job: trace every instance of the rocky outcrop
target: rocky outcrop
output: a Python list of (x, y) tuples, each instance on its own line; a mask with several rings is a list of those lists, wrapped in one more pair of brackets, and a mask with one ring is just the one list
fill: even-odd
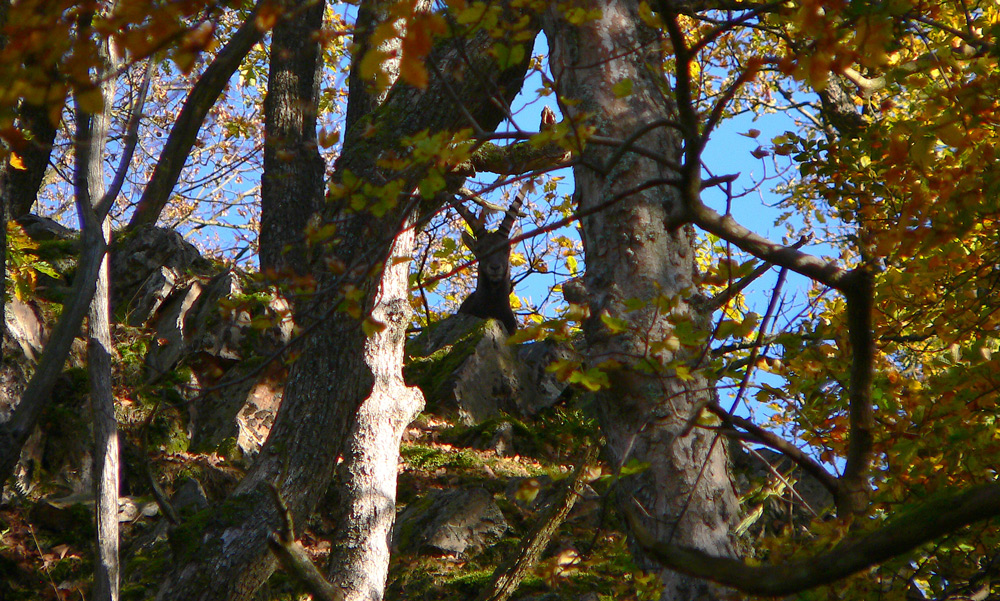
[(489, 492), (481, 487), (463, 490), (434, 490), (402, 511), (396, 521), (393, 533), (393, 547), (395, 551), (410, 552), (428, 551), (432, 553), (468, 557), (497, 542), (509, 528), (500, 509)]
[(484, 320), (470, 315), (458, 314), (449, 317), (434, 325), (411, 342), (407, 347), (410, 357), (405, 372), (408, 381), (423, 390), (429, 406), (439, 405), (457, 411), (459, 418), (468, 425), (479, 424), (502, 412), (513, 415), (531, 416), (543, 409), (554, 405), (567, 390), (567, 384), (545, 369), (554, 361), (575, 357), (575, 352), (566, 345), (550, 341), (509, 345), (503, 326), (495, 320)]
[[(288, 303), (249, 275), (206, 259), (176, 231), (148, 226), (124, 238), (113, 241), (110, 260), (112, 308), (118, 342), (142, 353), (140, 371), (147, 387), (170, 386), (172, 398), (186, 401), (177, 407), (184, 422), (179, 432), (196, 447), (205, 451), (225, 449), (228, 456), (254, 456), (266, 436), (280, 402), (286, 368), (280, 360), (271, 365), (259, 358), (271, 356), (291, 340), (293, 329)], [(22, 393), (43, 350), (48, 333), (45, 314), (47, 303), (58, 303), (69, 286), (75, 269), (75, 233), (48, 219), (28, 215), (18, 222), (39, 248), (33, 251), (53, 267), (60, 277), (39, 274), (33, 301), (12, 300), (5, 304), (4, 317), (3, 361), (0, 365), (0, 420), (6, 420)], [(87, 417), (85, 380), (69, 397), (80, 400), (76, 412)], [(135, 371), (133, 356), (122, 356), (114, 363), (121, 372)], [(82, 365), (84, 350), (82, 338), (71, 356), (71, 365)], [(24, 451), (38, 450), (46, 448), (45, 441), (33, 441)]]

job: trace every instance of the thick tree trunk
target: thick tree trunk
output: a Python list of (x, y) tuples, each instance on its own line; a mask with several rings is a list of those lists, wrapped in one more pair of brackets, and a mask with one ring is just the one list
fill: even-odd
[[(157, 599), (249, 599), (274, 568), (264, 540), (278, 526), (277, 511), (266, 487), (274, 483), (298, 524), (312, 511), (333, 477), (337, 457), (354, 427), (359, 408), (368, 401), (376, 418), (401, 420), (419, 402), (416, 392), (402, 388), (402, 343), (408, 320), (408, 295), (405, 282), (396, 281), (404, 271), (392, 268), (392, 252), (405, 252), (409, 244), (405, 231), (416, 209), (410, 193), (432, 166), (416, 162), (401, 174), (376, 163), (385, 150), (400, 151), (400, 140), (421, 131), (446, 132), (469, 126), (464, 115), (470, 115), (489, 132), (500, 122), (523, 81), (527, 61), (503, 70), (497, 69), (490, 51), (497, 41), (482, 31), (467, 38), (447, 42), (430, 56), (446, 79), (433, 76), (426, 91), (398, 84), (368, 122), (376, 127), (371, 136), (348, 132), (344, 148), (335, 170), (337, 180), (346, 171), (376, 186), (400, 180), (402, 193), (395, 204), (377, 217), (367, 210), (339, 213), (331, 206), (323, 217), (338, 224), (336, 243), (313, 264), (319, 291), (314, 304), (328, 313), (303, 340), (274, 425), (254, 467), (229, 500), (202, 518), (182, 525), (171, 538), (175, 564)], [(377, 335), (366, 337), (358, 320), (335, 308), (342, 299), (338, 291), (344, 283), (353, 283), (360, 293), (361, 311), (387, 327)], [(334, 256), (348, 266), (348, 278), (357, 266), (361, 281), (350, 282), (325, 270), (326, 259)], [(396, 415), (379, 415), (381, 401), (404, 393)], [(455, 107), (455, 98), (464, 99), (466, 113)], [(360, 582), (372, 582), (369, 575)]]
[(264, 102), (265, 124), (265, 138), (261, 194), (260, 265), (262, 269), (291, 267), (294, 272), (305, 268), (305, 249), (301, 239), (307, 220), (320, 207), (324, 189), (324, 163), (318, 151), (316, 126), (322, 50), (318, 35), (322, 26), (325, 2), (321, 0), (292, 0), (283, 4), (287, 15), (277, 23), (272, 33), (267, 95)]
[[(678, 195), (669, 185), (649, 183), (677, 180), (679, 174), (663, 163), (627, 151), (613, 164), (607, 164), (619, 148), (589, 143), (574, 171), (578, 207), (583, 212), (618, 198), (614, 204), (581, 220), (587, 267), (584, 283), (592, 315), (584, 327), (591, 363), (615, 360), (623, 366), (610, 372), (611, 388), (598, 393), (599, 416), (610, 460), (620, 466), (633, 459), (650, 464), (647, 470), (622, 480), (620, 503), (639, 504), (648, 515), (644, 524), (657, 538), (702, 549), (714, 555), (731, 556), (735, 553), (730, 531), (737, 519), (738, 503), (729, 479), (725, 444), (711, 432), (697, 428), (683, 435), (684, 425), (711, 392), (702, 376), (685, 381), (674, 376), (674, 369), (648, 370), (647, 366), (693, 359), (685, 349), (650, 351), (650, 346), (669, 337), (676, 324), (690, 322), (703, 329), (711, 316), (701, 314), (685, 299), (692, 289), (695, 266), (693, 231), (665, 225), (681, 212)], [(546, 19), (553, 74), (561, 97), (580, 101), (563, 106), (567, 116), (577, 120), (586, 116), (598, 135), (624, 141), (645, 126), (677, 117), (660, 64), (660, 40), (639, 19), (638, 2), (610, 0), (598, 3), (604, 16), (573, 27), (553, 9)], [(680, 601), (719, 599), (722, 591), (700, 580), (663, 570), (663, 600)], [(676, 130), (664, 124), (639, 137), (635, 144), (675, 164), (681, 162), (679, 137)], [(623, 321), (628, 327), (615, 334), (603, 324), (602, 315)], [(618, 98), (616, 84), (630, 79), (632, 94)], [(628, 310), (625, 303), (633, 298), (648, 303), (638, 310)], [(646, 568), (656, 569), (656, 564), (635, 550)]]
[[(402, 432), (423, 408), (424, 398), (419, 388), (406, 386), (402, 378), (403, 351), (406, 329), (411, 316), (408, 287), (409, 262), (388, 266), (372, 318), (393, 326), (375, 334), (367, 341), (366, 353), (371, 355), (370, 363), (376, 382), (373, 392), (359, 407), (344, 458), (344, 467), (340, 472), (339, 494), (342, 510), (338, 512), (341, 518), (332, 541), (327, 571), (329, 580), (343, 590), (347, 601), (377, 601), (382, 599), (389, 564), (391, 535), (396, 509), (396, 481)], [(414, 250), (415, 233), (410, 223), (396, 239), (393, 257), (411, 256)]]

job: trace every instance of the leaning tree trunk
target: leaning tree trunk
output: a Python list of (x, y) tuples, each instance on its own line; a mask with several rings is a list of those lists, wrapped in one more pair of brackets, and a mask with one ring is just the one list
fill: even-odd
[[(265, 538), (279, 526), (278, 512), (267, 489), (273, 483), (298, 524), (312, 511), (334, 475), (336, 461), (363, 402), (405, 394), (410, 397), (398, 404), (407, 409), (417, 402), (417, 392), (402, 387), (402, 344), (410, 312), (405, 282), (397, 281), (403, 271), (392, 267), (394, 254), (408, 255), (412, 242), (404, 232), (416, 212), (411, 193), (433, 165), (412, 162), (405, 172), (392, 171), (376, 162), (384, 151), (404, 152), (399, 140), (421, 131), (446, 132), (468, 127), (465, 115), (475, 118), (479, 126), (491, 132), (501, 121), (522, 84), (528, 61), (499, 70), (490, 52), (497, 41), (481, 30), (468, 38), (445, 41), (428, 58), (438, 66), (424, 91), (398, 83), (380, 108), (349, 132), (334, 174), (337, 182), (346, 170), (377, 187), (400, 180), (402, 192), (394, 205), (378, 216), (366, 210), (338, 214), (332, 202), (321, 217), (337, 224), (337, 241), (325, 250), (313, 249), (319, 256), (312, 269), (319, 287), (314, 306), (324, 308), (327, 316), (320, 320), (301, 343), (275, 423), (256, 463), (232, 496), (203, 520), (194, 520), (181, 526), (172, 538), (173, 568), (156, 598), (193, 600), (250, 599), (275, 566), (266, 549)], [(363, 314), (387, 326), (377, 336), (366, 336), (359, 320), (335, 309), (343, 297), (337, 292), (346, 280), (323, 269), (334, 257), (348, 266), (345, 277), (358, 273), (365, 279), (355, 281)], [(454, 105), (457, 98), (463, 99), (465, 111)]]
[[(585, 213), (605, 203), (609, 206), (581, 219), (587, 269), (584, 282), (591, 315), (584, 327), (590, 360), (594, 365), (613, 358), (622, 366), (610, 372), (611, 387), (598, 393), (599, 416), (610, 460), (620, 466), (633, 459), (650, 464), (643, 472), (622, 479), (619, 500), (646, 514), (644, 526), (659, 539), (696, 547), (714, 555), (731, 556), (735, 553), (730, 530), (737, 520), (738, 503), (730, 483), (725, 444), (710, 431), (695, 428), (685, 435), (685, 423), (711, 392), (704, 378), (680, 379), (670, 367), (656, 371), (645, 367), (692, 359), (692, 353), (668, 344), (655, 351), (657, 342), (668, 340), (676, 324), (690, 322), (704, 329), (711, 318), (686, 301), (695, 276), (694, 233), (687, 228), (668, 227), (682, 212), (678, 193), (666, 182), (678, 180), (678, 174), (666, 164), (680, 164), (680, 136), (667, 122), (677, 116), (661, 65), (660, 44), (654, 31), (644, 26), (638, 14), (638, 2), (607, 0), (599, 3), (603, 16), (578, 26), (570, 25), (552, 8), (544, 24), (550, 46), (552, 71), (561, 98), (578, 101), (565, 103), (563, 110), (572, 120), (585, 118), (599, 136), (624, 142), (641, 128), (661, 123), (637, 139), (635, 145), (664, 157), (662, 163), (629, 151), (617, 158), (618, 147), (589, 143), (574, 170), (578, 208)], [(663, 599), (682, 601), (720, 598), (721, 590), (700, 580), (663, 570)], [(631, 94), (621, 97), (616, 92), (624, 80), (631, 80)], [(603, 316), (626, 326), (619, 332), (605, 327)], [(635, 299), (647, 303), (638, 310), (627, 310), (626, 302)], [(657, 566), (637, 552), (640, 563), (653, 570)]]

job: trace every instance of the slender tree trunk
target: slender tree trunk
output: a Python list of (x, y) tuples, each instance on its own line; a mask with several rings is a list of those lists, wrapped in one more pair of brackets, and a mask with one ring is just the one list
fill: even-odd
[[(730, 531), (737, 519), (738, 503), (729, 479), (725, 444), (711, 432), (697, 428), (684, 435), (685, 423), (712, 392), (700, 375), (687, 380), (674, 377), (674, 369), (652, 370), (645, 366), (696, 359), (698, 354), (668, 345), (655, 352), (649, 346), (667, 339), (677, 324), (688, 322), (706, 329), (711, 315), (701, 314), (686, 299), (692, 288), (695, 270), (694, 235), (689, 228), (671, 228), (665, 225), (681, 212), (678, 194), (670, 185), (649, 185), (651, 181), (677, 180), (678, 174), (663, 163), (627, 151), (613, 164), (607, 164), (619, 148), (589, 144), (574, 170), (578, 208), (584, 212), (616, 198), (621, 200), (581, 220), (587, 267), (584, 283), (592, 315), (584, 326), (590, 361), (595, 364), (614, 359), (623, 367), (609, 371), (611, 387), (598, 393), (599, 416), (611, 463), (620, 466), (633, 459), (650, 464), (646, 470), (621, 480), (619, 502), (640, 506), (647, 516), (644, 525), (659, 539), (695, 547), (715, 555), (732, 556), (735, 552)], [(552, 8), (545, 24), (550, 46), (552, 70), (560, 97), (580, 102), (564, 104), (565, 115), (594, 125), (597, 135), (625, 141), (642, 127), (677, 117), (661, 68), (660, 44), (654, 32), (643, 25), (638, 13), (638, 1), (606, 0), (598, 3), (603, 16), (573, 27)], [(721, 598), (723, 591), (707, 583), (668, 571), (662, 571), (664, 601), (701, 601)], [(670, 125), (653, 128), (634, 143), (677, 165), (680, 161), (679, 135)], [(604, 325), (602, 316), (620, 320), (628, 327), (615, 333)], [(615, 95), (616, 84), (630, 79), (631, 95)], [(640, 310), (628, 310), (625, 303), (635, 298), (646, 303)], [(658, 567), (635, 548), (638, 560), (650, 570)]]
[[(275, 423), (254, 467), (230, 498), (207, 518), (183, 524), (173, 536), (174, 566), (157, 599), (250, 599), (275, 566), (265, 546), (266, 537), (278, 527), (277, 510), (266, 488), (274, 484), (298, 524), (311, 513), (332, 479), (338, 456), (355, 427), (356, 416), (368, 398), (374, 414), (380, 414), (383, 400), (407, 394), (401, 414), (379, 417), (402, 420), (419, 402), (418, 392), (402, 387), (402, 344), (408, 322), (408, 292), (391, 254), (408, 249), (407, 230), (416, 209), (410, 193), (433, 165), (415, 163), (403, 173), (379, 165), (378, 158), (386, 149), (400, 149), (400, 139), (426, 130), (433, 134), (468, 127), (465, 115), (471, 115), (481, 127), (491, 132), (501, 121), (522, 84), (528, 61), (499, 70), (489, 51), (497, 41), (481, 30), (464, 39), (447, 40), (430, 56), (446, 79), (434, 75), (425, 91), (398, 84), (368, 121), (376, 128), (362, 136), (363, 123), (349, 132), (335, 170), (336, 182), (348, 170), (362, 181), (378, 186), (394, 181), (402, 182), (397, 203), (378, 216), (367, 210), (340, 213), (334, 205), (324, 210), (324, 219), (337, 225), (337, 241), (328, 249), (314, 249), (320, 257), (312, 264), (319, 291), (313, 305), (327, 314), (308, 333), (290, 375)], [(367, 337), (359, 320), (336, 308), (343, 298), (338, 292), (345, 283), (356, 285), (362, 314), (385, 326), (379, 334)], [(348, 266), (346, 277), (326, 271), (327, 259), (335, 257)], [(461, 98), (467, 113), (454, 104)], [(362, 422), (356, 430), (366, 436)], [(385, 480), (376, 474), (373, 483)], [(372, 582), (369, 574), (360, 582)]]
[[(339, 517), (326, 569), (328, 579), (343, 590), (348, 601), (378, 600), (382, 598), (388, 572), (392, 527), (395, 519), (396, 481), (402, 432), (423, 407), (424, 399), (419, 389), (408, 388), (389, 365), (402, 363), (403, 340), (389, 340), (382, 331), (370, 340), (377, 347), (390, 348), (394, 351), (382, 371), (390, 380), (389, 394), (372, 394), (360, 407), (338, 473), (337, 497), (339, 506), (333, 513)], [(355, 32), (345, 129), (349, 130), (383, 103), (389, 90), (376, 90), (362, 75), (360, 64), (371, 47), (369, 38), (376, 27), (392, 18), (389, 11), (394, 3), (381, 0), (367, 0), (360, 5)], [(398, 272), (389, 277), (393, 287), (385, 291), (386, 297), (396, 299), (393, 311), (402, 312), (408, 323), (411, 313), (408, 302), (408, 264), (400, 264), (389, 268)], [(392, 56), (381, 64), (389, 83), (394, 84), (397, 78), (401, 42), (398, 37), (382, 41), (377, 50)], [(413, 253), (414, 237), (412, 218), (395, 242), (394, 256), (407, 256)], [(420, 0), (413, 10), (425, 10), (431, 3)], [(405, 22), (398, 22), (396, 28), (405, 29)]]
[[(98, 553), (95, 568), (95, 582), (92, 598), (96, 601), (116, 601), (119, 597), (119, 547), (118, 510), (119, 488), (119, 455), (118, 432), (111, 378), (111, 349), (109, 297), (108, 257), (106, 253), (100, 268), (96, 292), (92, 301), (89, 319), (88, 352), (88, 370), (91, 390), (90, 399), (94, 425), (94, 467)], [(106, 217), (101, 227), (106, 241), (110, 235), (110, 220)]]
[[(98, 601), (116, 601), (119, 597), (119, 541), (118, 518), (119, 468), (117, 428), (111, 378), (111, 342), (110, 327), (108, 257), (105, 253), (100, 261), (95, 291), (89, 310), (87, 340), (91, 408), (94, 421), (94, 457), (95, 514), (97, 535), (94, 591), (92, 597)], [(94, 213), (94, 206), (103, 199), (105, 192), (103, 159), (109, 125), (109, 112), (116, 88), (113, 76), (101, 85), (107, 108), (100, 113), (91, 115), (76, 107), (77, 130), (75, 145), (75, 171), (76, 201), (81, 228), (93, 232), (106, 246), (110, 233), (110, 219)], [(116, 57), (109, 55), (106, 47), (100, 51), (105, 62), (103, 73), (111, 72), (117, 63)]]
[[(401, 437), (405, 428), (422, 410), (425, 401), (419, 388), (406, 386), (402, 378), (405, 331), (411, 316), (408, 287), (409, 262), (386, 266), (383, 283), (371, 318), (393, 326), (371, 336), (366, 343), (366, 353), (376, 360), (370, 363), (377, 383), (372, 393), (359, 407), (344, 456), (344, 465), (340, 472), (339, 493), (341, 518), (332, 541), (327, 571), (329, 580), (343, 590), (347, 601), (377, 601), (382, 599), (389, 566), (391, 535), (396, 509), (396, 483)], [(392, 257), (410, 257), (414, 250), (415, 234), (411, 218), (395, 241)]]

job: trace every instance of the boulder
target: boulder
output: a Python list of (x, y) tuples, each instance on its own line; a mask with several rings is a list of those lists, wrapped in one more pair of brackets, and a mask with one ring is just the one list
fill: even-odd
[(434, 490), (405, 508), (397, 518), (393, 533), (393, 547), (395, 551), (408, 552), (430, 551), (431, 553), (467, 557), (474, 555), (484, 548), (496, 543), (509, 528), (501, 511), (487, 490), (478, 487), (473, 489), (443, 490)]

